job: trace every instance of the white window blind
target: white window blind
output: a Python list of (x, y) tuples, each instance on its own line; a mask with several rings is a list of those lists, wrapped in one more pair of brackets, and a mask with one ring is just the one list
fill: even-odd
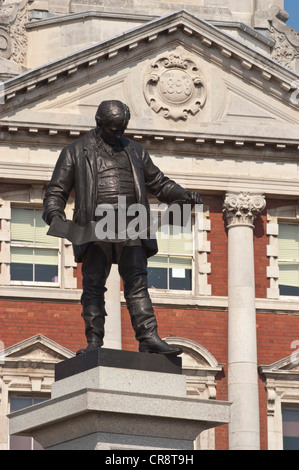
[(193, 251), (193, 235), (191, 225), (188, 229), (177, 226), (163, 225), (158, 231), (156, 235), (159, 249), (158, 254), (150, 259), (148, 265), (148, 275), (149, 287), (154, 287), (159, 289), (182, 290), (192, 290), (192, 273)]
[(279, 252), (279, 286), (281, 295), (299, 295), (299, 225), (280, 223), (279, 228), (278, 244)]
[(48, 283), (58, 283), (59, 249), (59, 239), (54, 237), (47, 236), (47, 232), (48, 228), (42, 219), (42, 210), (36, 209), (12, 208), (11, 227), (11, 282)]

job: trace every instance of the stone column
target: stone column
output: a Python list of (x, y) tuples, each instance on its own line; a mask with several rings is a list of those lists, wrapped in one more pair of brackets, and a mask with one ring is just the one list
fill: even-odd
[(260, 446), (259, 439), (259, 411), (258, 388), (256, 330), (255, 289), (253, 239), (254, 219), (265, 208), (265, 200), (262, 195), (239, 192), (228, 192), (225, 197), (223, 213), (227, 225), (228, 235), (228, 400), (232, 403), (229, 430), (229, 450), (258, 450)]
[(105, 297), (107, 315), (105, 324), (105, 328), (104, 347), (111, 349), (122, 349), (121, 322), (121, 312), (120, 275), (119, 277), (117, 266), (113, 265), (106, 285), (107, 291)]

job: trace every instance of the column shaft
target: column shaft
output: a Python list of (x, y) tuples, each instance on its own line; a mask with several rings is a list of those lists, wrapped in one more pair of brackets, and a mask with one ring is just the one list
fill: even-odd
[(228, 399), (232, 403), (229, 430), (229, 450), (256, 450), (260, 448), (258, 383), (257, 360), (256, 323), (255, 298), (254, 254), (253, 239), (253, 223), (256, 216), (265, 206), (264, 198), (259, 195), (251, 195), (247, 193), (227, 193), (223, 211), (227, 222), (228, 236)]
[(229, 316), (228, 321), (228, 400), (233, 403), (231, 409), (231, 419), (229, 427), (229, 441), (230, 449), (250, 449), (254, 450), (259, 449), (259, 413), (257, 365), (256, 328), (253, 251), (253, 229), (249, 226), (232, 226), (228, 231), (229, 246), (228, 307)]
[(117, 266), (113, 265), (108, 279), (106, 284), (107, 290), (105, 298), (106, 302), (106, 307), (107, 315), (106, 319), (105, 328), (104, 347), (112, 349), (122, 349), (121, 319), (121, 308), (120, 285), (120, 277), (118, 273)]

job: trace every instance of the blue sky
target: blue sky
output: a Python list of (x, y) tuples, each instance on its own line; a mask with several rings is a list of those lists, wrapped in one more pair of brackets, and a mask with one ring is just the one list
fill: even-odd
[(299, 31), (299, 0), (284, 0), (284, 9), (289, 13), (290, 17), (287, 23), (290, 26)]

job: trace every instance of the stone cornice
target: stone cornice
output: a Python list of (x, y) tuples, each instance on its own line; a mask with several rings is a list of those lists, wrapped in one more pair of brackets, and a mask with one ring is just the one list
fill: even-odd
[[(50, 26), (54, 24), (72, 22), (78, 20), (95, 19), (93, 18), (102, 19), (108, 19), (132, 21), (139, 21), (148, 22), (157, 19), (159, 16), (151, 15), (145, 15), (134, 13), (130, 14), (128, 13), (124, 14), (120, 13), (93, 11), (91, 11), (81, 12), (59, 16), (55, 16), (36, 21), (32, 21), (26, 24), (26, 29), (31, 30)], [(276, 42), (268, 38), (256, 30), (241, 22), (231, 21), (227, 21), (211, 20), (210, 23), (214, 26), (220, 29), (226, 28), (231, 29), (238, 29), (244, 32), (258, 41), (268, 46), (273, 47)]]
[[(224, 195), (228, 188), (237, 191), (241, 188), (245, 188), (250, 191), (256, 192), (263, 188), (263, 193), (272, 197), (286, 196), (299, 199), (299, 192), (298, 181), (294, 178), (293, 180), (283, 179), (272, 179), (261, 176), (261, 178), (253, 177), (223, 175), (209, 174), (204, 175), (175, 173), (167, 170), (167, 175), (172, 179), (176, 180), (180, 184), (188, 188), (201, 188), (202, 194), (219, 194)], [(42, 183), (46, 184), (51, 178), (54, 166), (23, 163), (9, 163), (0, 161), (0, 166), (1, 180), (19, 183), (26, 181), (26, 183)]]
[(85, 12), (71, 13), (71, 14), (55, 16), (40, 20), (36, 21), (32, 21), (26, 24), (26, 29), (30, 30), (33, 29), (37, 29), (43, 27), (47, 27), (53, 24), (65, 23), (83, 19), (85, 20), (94, 18), (105, 19), (111, 19), (131, 21), (142, 21), (147, 22), (153, 20), (158, 17), (151, 15), (146, 15), (134, 13), (130, 14), (131, 13), (121, 14), (123, 13), (103, 12), (90, 10)]
[(275, 45), (275, 41), (272, 40), (268, 38), (264, 35), (260, 33), (256, 30), (241, 22), (231, 21), (211, 21), (212, 24), (217, 27), (221, 29), (225, 28), (232, 29), (238, 29), (244, 32), (255, 39), (268, 46), (272, 47)]
[(47, 300), (47, 302), (56, 302), (58, 301), (77, 304), (80, 304), (80, 298), (83, 292), (79, 289), (68, 289), (39, 287), (9, 286), (0, 286), (0, 299), (30, 299)]
[[(140, 129), (127, 129), (126, 136), (131, 139), (138, 141), (154, 148), (162, 143), (170, 145), (174, 144), (180, 147), (180, 151), (185, 154), (192, 153), (199, 154), (203, 152), (208, 155), (219, 156), (219, 154), (232, 157), (241, 156), (249, 158), (253, 156), (265, 159), (278, 160), (287, 158), (291, 160), (298, 160), (299, 154), (299, 137), (294, 139), (289, 136), (287, 138), (281, 137), (282, 132), (276, 137), (224, 134), (206, 133), (208, 132), (189, 133), (183, 132), (179, 133), (175, 133), (168, 131), (152, 131)], [(2, 143), (11, 141), (12, 136), (15, 142), (19, 132), (23, 132), (19, 140), (21, 145), (23, 141), (27, 143), (30, 136), (30, 143), (34, 145), (34, 136), (38, 137), (39, 144), (42, 136), (46, 144), (53, 145), (59, 147), (64, 143), (66, 144), (70, 143), (75, 139), (81, 137), (89, 131), (91, 127), (71, 126), (67, 128), (58, 124), (57, 125), (35, 124), (31, 125), (27, 123), (2, 120), (0, 123), (0, 130)]]

